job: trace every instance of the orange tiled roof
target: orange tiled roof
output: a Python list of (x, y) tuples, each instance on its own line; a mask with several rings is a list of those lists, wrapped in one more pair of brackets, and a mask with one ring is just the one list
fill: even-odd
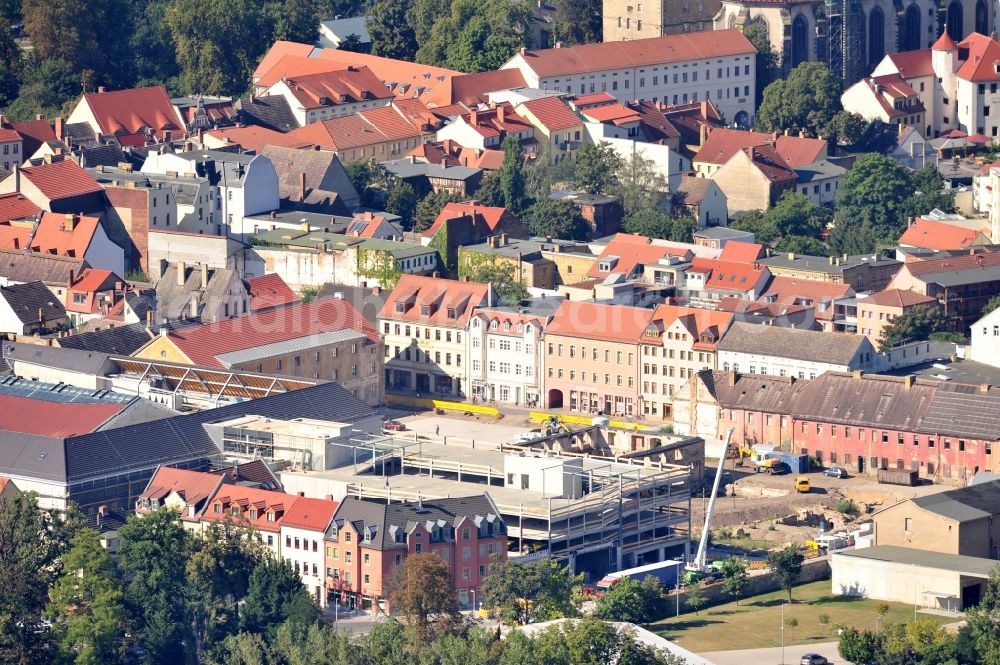
[(339, 65), (331, 71), (287, 77), (282, 80), (296, 100), (306, 109), (311, 109), (348, 103), (357, 103), (369, 100), (387, 99), (392, 97), (385, 85), (366, 67), (355, 68), (352, 66)]
[[(643, 335), (641, 342), (649, 344), (662, 344), (662, 332), (679, 320), (693, 338), (694, 348), (713, 349), (732, 323), (734, 317), (733, 312), (663, 304), (656, 307), (649, 325)], [(660, 334), (651, 334), (653, 330)], [(709, 339), (702, 340), (703, 335)]]
[(257, 125), (251, 125), (243, 127), (233, 127), (217, 129), (206, 132), (206, 135), (225, 142), (231, 145), (238, 145), (249, 151), (260, 153), (266, 146), (271, 145), (283, 147), (298, 148), (306, 145), (285, 134)]
[(901, 75), (906, 78), (911, 78), (931, 76), (935, 76), (932, 64), (932, 49), (924, 49), (895, 53), (888, 56)]
[(519, 108), (527, 109), (537, 120), (544, 127), (550, 131), (559, 131), (582, 126), (583, 122), (560, 98), (552, 96), (531, 100), (522, 103)]
[(114, 282), (115, 274), (109, 270), (103, 270), (91, 268), (85, 268), (77, 277), (75, 282), (68, 287), (73, 291), (84, 292), (95, 292), (114, 288)]
[(814, 163), (823, 157), (827, 149), (827, 142), (822, 139), (778, 135), (774, 147), (784, 160), (793, 168)]
[(996, 65), (1000, 60), (1000, 44), (994, 39), (977, 33), (973, 33), (957, 45), (962, 49), (968, 49), (968, 56), (955, 73), (961, 78), (970, 81), (1000, 81), (1000, 76), (997, 72)]
[(581, 113), (591, 120), (602, 123), (609, 122), (618, 125), (634, 122), (639, 122), (641, 118), (640, 114), (636, 111), (618, 102), (610, 104), (604, 104), (599, 106), (595, 106), (581, 110)]
[(710, 132), (704, 144), (694, 157), (694, 161), (718, 165), (722, 165), (728, 162), (736, 153), (745, 148), (753, 146), (765, 145), (774, 140), (774, 135), (757, 132), (737, 130), (722, 128), (716, 128)]
[(251, 312), (269, 308), (292, 304), (301, 300), (298, 296), (277, 273), (274, 273), (246, 279), (246, 284), (251, 300)]
[(907, 290), (895, 289), (889, 289), (871, 295), (858, 300), (858, 304), (872, 304), (882, 306), (888, 306), (902, 308), (923, 304), (936, 303), (936, 298)]
[(973, 229), (954, 225), (921, 217), (916, 219), (907, 229), (898, 240), (898, 244), (928, 249), (943, 250), (965, 249), (971, 246), (983, 234)]
[(626, 343), (636, 343), (644, 333), (653, 315), (653, 311), (645, 308), (566, 300), (561, 303), (546, 328), (546, 335), (558, 335), (570, 337)]
[[(411, 321), (434, 325), (443, 325), (460, 328), (464, 328), (475, 307), (486, 301), (490, 287), (486, 284), (458, 281), (408, 274), (403, 274), (381, 311), (380, 318), (402, 321)], [(397, 311), (397, 303), (401, 304), (404, 311)], [(427, 313), (422, 310), (422, 305), (428, 306)], [(455, 317), (449, 317), (449, 309), (453, 311)]]
[(520, 71), (516, 69), (503, 69), (472, 74), (456, 75), (447, 80), (444, 85), (437, 86), (423, 98), (427, 103), (443, 106), (459, 103), (470, 105), (488, 102), (488, 93), (506, 89), (524, 87), (526, 83)]
[(164, 138), (168, 130), (175, 139), (185, 134), (185, 127), (177, 114), (163, 85), (150, 87), (106, 92), (86, 93), (83, 98), (90, 108), (103, 134), (135, 134), (148, 127), (160, 138)]
[(0, 222), (0, 249), (18, 249), (23, 250), (28, 246), (33, 230), (31, 226), (13, 226), (6, 223)]
[[(139, 498), (161, 500), (174, 491), (182, 498), (188, 506), (196, 507), (204, 502), (201, 508), (202, 512), (207, 506), (207, 502), (224, 482), (224, 477), (217, 474), (161, 466), (156, 471)], [(200, 515), (200, 510), (198, 514), (189, 516), (186, 512), (182, 512), (181, 519), (185, 520), (198, 519)]]
[(22, 178), (27, 178), (48, 200), (55, 200), (99, 192), (103, 192), (101, 186), (82, 168), (75, 162), (69, 159), (48, 164), (20, 168)]
[(330, 500), (313, 498), (299, 497), (291, 507), (287, 509), (282, 522), (282, 526), (314, 531), (324, 532), (329, 527), (338, 506), (338, 502)]
[(454, 219), (467, 216), (472, 218), (474, 225), (485, 225), (484, 233), (488, 234), (497, 228), (506, 212), (506, 208), (486, 206), (478, 203), (470, 202), (449, 202), (444, 206), (432, 226), (421, 234), (425, 237), (433, 237), (438, 231), (446, 220)]
[(419, 138), (432, 133), (432, 129), (425, 130), (413, 125), (401, 111), (394, 105), (366, 110), (356, 113), (313, 123), (289, 132), (285, 137), (299, 145), (316, 145), (329, 150), (345, 150), (390, 141), (400, 141), (412, 138)]
[[(632, 274), (637, 266), (653, 264), (668, 255), (678, 256), (685, 260), (690, 260), (693, 255), (690, 249), (654, 244), (648, 237), (632, 234), (618, 233), (607, 245), (586, 275), (592, 278), (604, 278), (611, 274), (623, 274), (627, 276)], [(600, 270), (601, 261), (609, 257), (618, 257), (617, 263), (608, 271)]]
[(723, 248), (719, 256), (719, 260), (736, 262), (751, 263), (763, 257), (765, 253), (762, 244), (736, 241), (729, 241)]
[[(279, 531), (285, 514), (292, 509), (300, 497), (284, 493), (230, 484), (225, 484), (219, 490), (206, 508), (202, 517), (206, 521), (223, 523), (231, 521), (236, 524), (254, 527), (264, 531), (275, 532)], [(276, 513), (274, 521), (267, 521), (267, 512), (281, 513), (280, 517)], [(256, 510), (256, 518), (251, 518), (249, 510)], [(215, 513), (215, 505), (221, 506), (221, 512)], [(238, 515), (231, 514), (234, 507), (238, 509)]]
[[(90, 216), (68, 215), (46, 212), (42, 216), (31, 243), (31, 250), (37, 252), (77, 258), (84, 258), (100, 222), (99, 218)], [(72, 229), (67, 228), (68, 218), (74, 219)]]

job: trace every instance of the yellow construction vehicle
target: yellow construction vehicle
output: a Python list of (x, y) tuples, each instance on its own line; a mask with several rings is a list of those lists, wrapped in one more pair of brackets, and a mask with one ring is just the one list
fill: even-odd
[(772, 446), (755, 446), (749, 447), (745, 445), (740, 447), (738, 452), (742, 464), (742, 460), (748, 460), (750, 464), (756, 472), (764, 472), (773, 474), (779, 469), (783, 469), (782, 463), (779, 459), (767, 456), (776, 449)]

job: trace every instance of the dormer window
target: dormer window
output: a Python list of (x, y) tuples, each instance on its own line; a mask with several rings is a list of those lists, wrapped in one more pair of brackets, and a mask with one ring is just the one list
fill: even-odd
[(455, 308), (451, 307), (447, 308), (447, 315), (449, 319), (455, 319), (456, 317), (456, 312)]
[(524, 328), (524, 327), (522, 323), (518, 323), (516, 329), (518, 333), (522, 333)]
[(249, 518), (252, 520), (256, 520), (258, 516), (257, 511), (256, 509), (251, 509), (249, 512)]
[(421, 315), (424, 316), (430, 316), (431, 312), (431, 308), (429, 304), (425, 304), (421, 305)]
[(511, 326), (509, 321), (506, 321), (504, 325), (504, 330), (505, 332), (509, 332)]
[(267, 514), (267, 522), (272, 523), (275, 521), (275, 515), (273, 511), (269, 511)]
[(491, 330), (497, 330), (499, 325), (497, 320), (491, 320), (490, 327)]
[(214, 513), (219, 514), (223, 512), (221, 504), (217, 503), (214, 507)]
[(331, 525), (330, 534), (330, 539), (336, 541), (338, 538), (338, 532), (339, 530), (336, 524)]
[(405, 307), (405, 303), (402, 301), (397, 301), (395, 304), (395, 309), (396, 313), (405, 313), (406, 309)]

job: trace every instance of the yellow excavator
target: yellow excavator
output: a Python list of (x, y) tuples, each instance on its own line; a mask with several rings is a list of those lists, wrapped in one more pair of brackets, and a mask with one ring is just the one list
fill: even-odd
[(737, 449), (741, 465), (743, 460), (747, 460), (757, 473), (763, 472), (773, 474), (780, 468), (782, 463), (779, 459), (767, 456), (773, 452), (774, 448), (770, 446), (757, 446), (749, 447), (744, 445)]

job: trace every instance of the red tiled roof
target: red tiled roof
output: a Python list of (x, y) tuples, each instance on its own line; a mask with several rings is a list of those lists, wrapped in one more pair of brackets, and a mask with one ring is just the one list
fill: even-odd
[(109, 270), (102, 270), (91, 268), (85, 268), (76, 279), (76, 281), (70, 285), (69, 289), (72, 291), (92, 293), (114, 288), (115, 274)]
[[(834, 314), (833, 300), (854, 296), (854, 291), (850, 284), (830, 283), (816, 280), (800, 279), (779, 276), (774, 276), (757, 303), (773, 304), (786, 308), (798, 306), (813, 307), (815, 318), (823, 320), (833, 320)], [(815, 306), (825, 301), (829, 306), (822, 310)]]
[[(489, 334), (497, 334), (518, 337), (523, 337), (523, 332), (517, 330), (517, 325), (532, 324), (540, 331), (544, 329), (546, 321), (545, 317), (514, 313), (506, 309), (491, 309), (484, 308), (477, 310), (476, 316), (490, 323)], [(497, 324), (495, 330), (492, 326), (494, 320)], [(505, 324), (509, 324), (509, 330), (505, 329)]]
[(796, 173), (773, 147), (765, 145), (748, 147), (743, 150), (766, 178), (772, 182), (795, 182), (798, 178)]
[(793, 168), (811, 164), (823, 158), (827, 149), (827, 144), (826, 140), (803, 137), (798, 137), (779, 135), (774, 147), (784, 160)]
[(291, 507), (287, 509), (281, 526), (324, 532), (329, 527), (339, 503), (331, 500), (299, 497)]
[(13, 226), (0, 221), (0, 249), (16, 249), (23, 250), (28, 246), (33, 230), (30, 226)]
[(181, 352), (189, 358), (193, 364), (214, 367), (222, 366), (215, 356), (236, 351), (345, 329), (357, 331), (374, 341), (380, 340), (377, 331), (348, 301), (337, 299), (326, 299), (267, 311), (213, 323), (173, 330), (168, 335)]
[(558, 335), (570, 337), (627, 343), (636, 343), (643, 334), (652, 318), (653, 311), (645, 308), (566, 300), (561, 303), (546, 328), (546, 335)]
[(928, 219), (922, 217), (917, 219), (906, 230), (898, 240), (898, 244), (928, 249), (943, 250), (965, 249), (971, 246), (983, 234), (977, 230)]
[(559, 131), (582, 126), (583, 122), (559, 97), (545, 97), (524, 102), (518, 107), (529, 110), (541, 125), (550, 131)]
[(281, 80), (287, 86), (293, 97), (306, 109), (311, 109), (329, 106), (336, 106), (343, 103), (357, 103), (362, 101), (387, 99), (393, 96), (379, 79), (366, 67), (355, 68), (344, 65), (338, 65), (331, 71), (287, 77)]
[(288, 133), (286, 137), (300, 146), (309, 145), (317, 145), (325, 149), (338, 151), (390, 141), (418, 138), (431, 134), (433, 130), (424, 130), (413, 125), (394, 105), (391, 105), (309, 124)]
[(304, 144), (289, 138), (286, 134), (256, 125), (242, 127), (234, 127), (217, 129), (206, 132), (206, 135), (229, 144), (242, 146), (246, 150), (259, 153), (268, 145), (296, 148), (303, 147)]
[(12, 129), (0, 127), (0, 143), (8, 143), (22, 141), (22, 137), (19, 133)]
[(83, 101), (88, 104), (103, 134), (136, 134), (149, 127), (159, 138), (163, 139), (169, 130), (175, 139), (185, 134), (185, 129), (172, 104), (164, 86), (152, 86), (148, 87), (106, 92), (86, 93)]
[(622, 104), (616, 102), (612, 104), (607, 104), (592, 107), (581, 110), (581, 114), (599, 123), (610, 122), (617, 125), (640, 121), (641, 117), (638, 112)]
[(424, 97), (425, 101), (440, 106), (444, 106), (459, 103), (470, 105), (488, 102), (488, 93), (506, 89), (524, 87), (526, 83), (520, 71), (516, 69), (503, 69), (494, 71), (487, 71), (474, 74), (466, 74), (453, 76), (445, 85), (436, 87)]
[[(67, 215), (48, 212), (44, 212), (38, 225), (34, 237), (31, 242), (31, 250), (37, 252), (77, 258), (84, 258), (100, 222), (99, 218), (90, 216)], [(66, 230), (67, 217), (71, 217), (75, 220), (72, 230)]]
[(722, 165), (729, 161), (736, 153), (747, 147), (765, 145), (774, 140), (774, 135), (757, 132), (717, 128), (710, 132), (704, 144), (698, 151), (693, 161), (718, 165)]
[[(393, 290), (380, 313), (380, 318), (405, 321), (415, 321), (427, 324), (464, 328), (474, 308), (486, 301), (490, 285), (473, 282), (465, 282), (408, 274), (404, 274)], [(430, 314), (422, 314), (421, 305), (431, 306)], [(396, 303), (403, 303), (405, 312), (396, 312)], [(454, 318), (448, 316), (448, 309), (454, 309)]]
[(947, 29), (945, 29), (939, 38), (933, 45), (931, 50), (950, 51), (957, 50), (957, 47), (954, 41), (948, 33)]
[(989, 37), (976, 33), (971, 33), (966, 39), (959, 43), (959, 47), (968, 49), (968, 57), (958, 69), (956, 73), (959, 77), (969, 81), (1000, 81), (1000, 75), (996, 70), (996, 66), (1000, 59), (1000, 43)]
[[(252, 526), (265, 531), (278, 532), (283, 521), (284, 515), (277, 516), (273, 522), (267, 520), (268, 509), (282, 511), (285, 515), (301, 497), (284, 493), (230, 484), (226, 484), (218, 491), (205, 510), (202, 519), (207, 521), (225, 523), (231, 521), (236, 524)], [(250, 519), (249, 509), (257, 510), (257, 519)], [(231, 510), (236, 505), (240, 510), (240, 515), (232, 515)], [(216, 513), (214, 508), (218, 504), (224, 508), (221, 513)]]
[(526, 51), (522, 58), (537, 75), (545, 77), (620, 69), (648, 65), (745, 54), (756, 54), (756, 49), (738, 28), (689, 33), (619, 42), (605, 42), (578, 46)]
[(326, 60), (311, 58), (305, 55), (288, 54), (280, 57), (275, 62), (255, 83), (260, 88), (268, 88), (285, 78), (291, 78), (329, 72), (345, 68), (342, 64)]
[(97, 181), (75, 162), (69, 159), (38, 166), (24, 167), (20, 169), (21, 175), (32, 183), (49, 201), (68, 198), (104, 191)]
[(251, 300), (251, 311), (255, 311), (292, 304), (302, 300), (285, 282), (278, 273), (274, 273), (246, 279), (246, 284)]
[(605, 92), (590, 93), (573, 97), (571, 101), (578, 109), (617, 102), (617, 99), (609, 93)]
[[(224, 478), (218, 474), (187, 470), (161, 466), (156, 471), (140, 496), (142, 498), (161, 500), (173, 492), (177, 492), (185, 501), (188, 506), (196, 506), (200, 503), (207, 502), (224, 482)], [(187, 520), (199, 518), (201, 514), (190, 516), (182, 512), (181, 519)], [(209, 505), (205, 503), (201, 508), (202, 512)]]
[(48, 121), (43, 119), (38, 119), (10, 123), (13, 129), (21, 135), (23, 143), (23, 148), (22, 153), (25, 158), (30, 158), (44, 142), (54, 142), (59, 140)]
[(911, 276), (919, 278), (942, 273), (979, 268), (1000, 266), (1000, 252), (981, 252), (983, 253), (970, 254), (953, 257), (912, 262), (906, 264), (903, 269), (908, 271)]
[(706, 288), (729, 290), (743, 292), (751, 289), (762, 280), (770, 277), (770, 272), (766, 267), (756, 263), (751, 264), (722, 261), (715, 259), (695, 258), (688, 272), (703, 273), (710, 273), (706, 283)]
[(99, 403), (59, 402), (8, 395), (0, 395), (0, 430), (58, 438), (63, 438), (92, 432), (123, 410), (128, 405), (124, 403)]
[(721, 261), (728, 261), (744, 263), (751, 263), (764, 256), (763, 244), (734, 241), (729, 241), (724, 246), (718, 258)]
[(492, 109), (474, 110), (462, 116), (462, 120), (484, 137), (493, 137), (509, 132), (519, 133), (533, 130), (533, 126), (514, 111), (509, 103), (504, 102)]
[(888, 56), (902, 76), (906, 78), (933, 76), (935, 75), (932, 64), (932, 49), (920, 49), (918, 50), (895, 53)]
[[(713, 348), (728, 329), (734, 319), (733, 312), (671, 305), (657, 305), (647, 330), (655, 329), (661, 333), (679, 319), (694, 339), (694, 347)], [(662, 335), (651, 335), (644, 332), (641, 342), (649, 344), (662, 344)], [(710, 342), (701, 342), (701, 336), (708, 332), (715, 340)]]
[(858, 300), (858, 304), (872, 304), (882, 306), (886, 306), (904, 308), (922, 304), (935, 303), (937, 302), (936, 298), (907, 290), (895, 289), (888, 289)]
[[(287, 41), (276, 41), (264, 56), (254, 72), (253, 76), (256, 83), (278, 64), (281, 60), (287, 56), (293, 56), (305, 59), (311, 54), (315, 47), (311, 45)], [(280, 74), (276, 80), (281, 78)]]
[(41, 213), (41, 209), (21, 193), (10, 193), (8, 194), (0, 194), (0, 222), (5, 222), (16, 219), (35, 218)]
[(471, 202), (449, 202), (444, 206), (432, 225), (422, 235), (426, 237), (434, 237), (446, 220), (456, 219), (462, 217), (471, 217), (474, 225), (485, 225), (484, 233), (496, 229), (506, 212), (506, 208), (486, 206)]
[[(619, 233), (610, 241), (587, 273), (588, 278), (602, 278), (612, 274), (618, 274), (631, 275), (638, 265), (651, 265), (668, 255), (673, 255), (681, 257), (686, 260), (693, 257), (690, 249), (655, 244), (647, 237), (638, 235)], [(611, 256), (618, 257), (617, 263), (608, 271), (600, 271), (601, 260)]]

